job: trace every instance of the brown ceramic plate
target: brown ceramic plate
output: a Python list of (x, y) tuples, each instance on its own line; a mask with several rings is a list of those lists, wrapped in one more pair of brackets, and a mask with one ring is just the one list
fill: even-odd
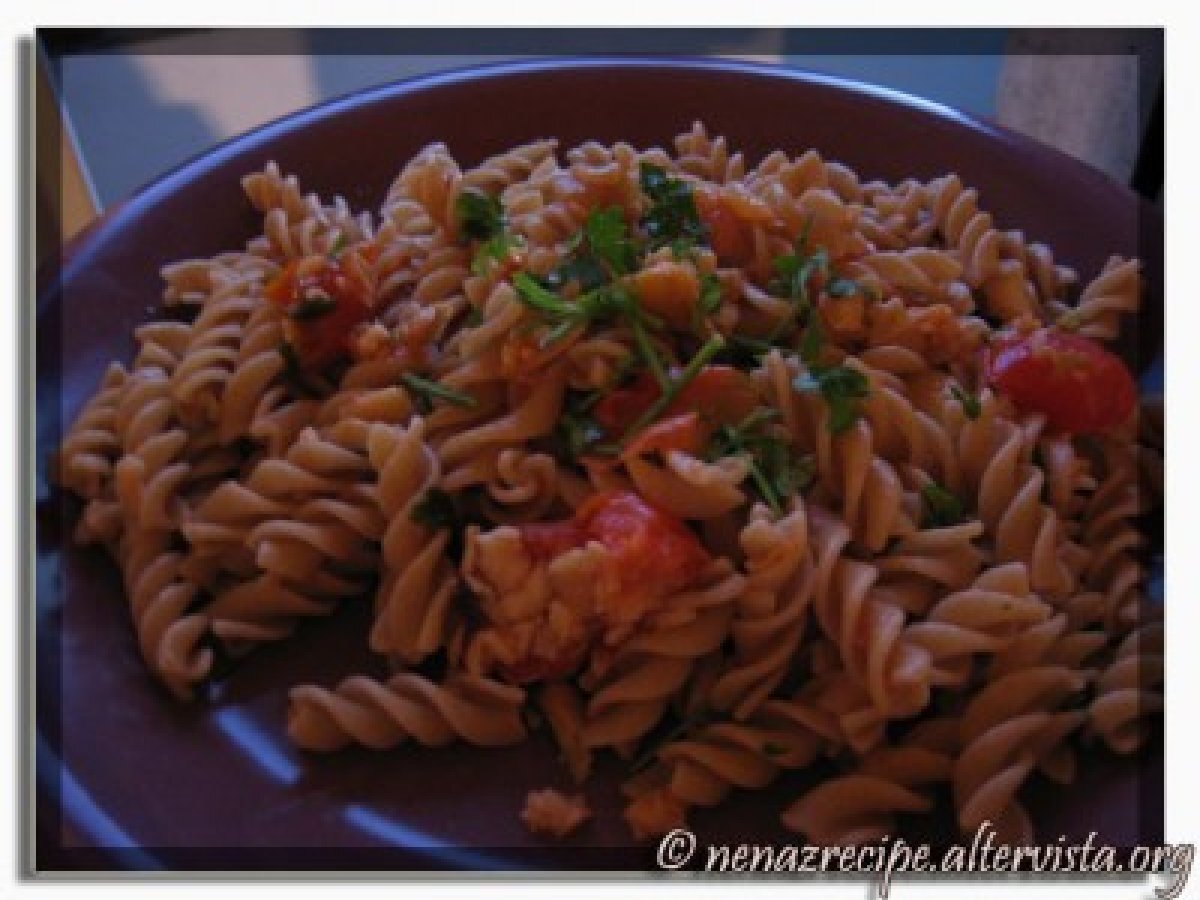
[[(731, 63), (623, 59), (532, 63), (473, 70), (388, 86), (302, 112), (230, 142), (174, 171), (118, 208), (67, 249), (63, 266), (40, 285), (37, 336), (37, 703), (40, 867), (273, 869), (648, 868), (648, 852), (630, 847), (619, 814), (620, 765), (602, 765), (587, 792), (599, 816), (563, 850), (526, 834), (516, 816), (528, 788), (567, 782), (545, 739), (503, 751), (456, 748), (306, 757), (289, 748), (283, 733), (286, 690), (301, 679), (325, 682), (372, 665), (365, 647), (367, 603), (302, 629), (293, 640), (255, 652), (204, 703), (180, 707), (146, 674), (136, 651), (117, 570), (99, 551), (75, 549), (68, 539), (78, 507), (45, 484), (45, 458), (98, 381), (108, 360), (132, 357), (132, 328), (152, 315), (161, 293), (158, 270), (166, 262), (240, 247), (259, 227), (239, 188), (239, 177), (273, 159), (321, 195), (343, 194), (354, 207), (376, 208), (394, 174), (423, 144), (443, 140), (464, 165), (534, 137), (557, 136), (565, 149), (586, 139), (664, 145), (698, 118), (753, 160), (778, 147), (794, 153), (812, 146), (870, 178), (923, 178), (957, 170), (1004, 227), (1020, 227), (1085, 274), (1097, 271), (1110, 252), (1140, 253), (1149, 265), (1152, 301), (1141, 328), (1141, 358), (1154, 359), (1161, 346), (1161, 221), (1140, 213), (1135, 195), (1080, 163), (1021, 137), (931, 104), (882, 90), (787, 70)], [(1157, 743), (1138, 760), (1117, 760), (1098, 752), (1083, 756), (1077, 783), (1066, 789), (1035, 784), (1030, 804), (1044, 839), (1098, 832), (1110, 843), (1150, 842), (1161, 836), (1162, 758)], [(786, 842), (795, 838), (778, 825), (778, 811), (820, 772), (784, 777), (768, 790), (738, 794), (718, 810), (696, 813), (692, 822), (702, 840)], [(911, 824), (914, 834), (948, 836), (949, 809)]]

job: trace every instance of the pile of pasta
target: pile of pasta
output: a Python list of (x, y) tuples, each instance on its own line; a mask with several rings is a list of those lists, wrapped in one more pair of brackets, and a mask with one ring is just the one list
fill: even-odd
[[(841, 774), (781, 803), (783, 822), (816, 844), (874, 841), (947, 790), (965, 833), (990, 820), (1005, 840), (1028, 841), (1034, 829), (1019, 794), (1033, 775), (1070, 782), (1080, 745), (1136, 752), (1161, 709), (1162, 623), (1144, 594), (1138, 523), (1161, 486), (1161, 446), (1122, 395), (1133, 382), (1105, 349), (1140, 305), (1139, 262), (1114, 256), (1089, 284), (1020, 231), (1002, 230), (959, 178), (873, 182), (815, 152), (773, 152), (754, 166), (698, 123), (668, 150), (534, 140), (464, 171), (443, 144), (429, 145), (401, 169), (377, 213), (307, 194), (273, 163), (242, 182), (264, 228), (242, 251), (166, 265), (164, 302), (174, 313), (139, 327), (133, 365), (112, 364), (60, 447), (60, 482), (84, 500), (76, 537), (106, 547), (120, 565), (137, 642), (149, 670), (180, 698), (192, 697), (226, 658), (236, 658), (346, 604), (374, 604), (367, 644), (393, 674), (292, 688), (286, 731), (305, 750), (515, 744), (546, 727), (580, 785), (601, 752), (629, 760), (626, 820), (643, 838), (685, 823), (689, 812), (827, 759)], [(578, 825), (587, 812), (543, 793), (538, 808)]]

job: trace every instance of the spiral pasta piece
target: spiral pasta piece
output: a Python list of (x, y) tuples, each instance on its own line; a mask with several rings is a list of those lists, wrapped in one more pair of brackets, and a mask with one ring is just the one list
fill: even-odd
[(503, 746), (521, 742), (526, 734), (520, 713), (525, 691), (487, 679), (464, 675), (440, 685), (414, 673), (400, 673), (383, 682), (363, 676), (351, 676), (333, 689), (301, 684), (290, 692), (287, 729), (290, 738), (303, 749), (330, 752), (354, 743), (374, 750), (387, 750), (409, 741), (436, 748), (460, 740), (480, 746)]

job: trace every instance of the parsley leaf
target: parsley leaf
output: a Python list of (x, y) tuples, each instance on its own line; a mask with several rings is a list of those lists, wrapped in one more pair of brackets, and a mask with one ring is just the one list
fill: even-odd
[(663, 168), (643, 161), (639, 167), (640, 185), (643, 192), (651, 201), (651, 206), (641, 223), (647, 235), (651, 250), (670, 245), (675, 251), (681, 242), (695, 243), (706, 238), (706, 231), (696, 207), (691, 185), (686, 181), (670, 177)]
[(503, 227), (504, 220), (502, 204), (498, 196), (492, 196), (475, 188), (467, 188), (458, 195), (455, 202), (455, 211), (462, 234), (469, 238), (486, 241), (500, 233)]
[(503, 261), (509, 254), (512, 249), (524, 247), (524, 239), (519, 235), (511, 234), (505, 231), (500, 231), (481, 245), (476, 252), (471, 264), (470, 271), (474, 276), (485, 276), (492, 261)]
[(590, 250), (608, 269), (613, 276), (625, 275), (633, 271), (638, 264), (638, 249), (635, 241), (629, 233), (622, 209), (617, 205), (604, 210), (593, 210), (588, 214), (583, 231), (586, 243)]
[(786, 440), (771, 432), (768, 427), (778, 415), (775, 410), (764, 408), (751, 414), (737, 426), (723, 425), (714, 433), (706, 455), (710, 461), (728, 456), (742, 456), (747, 462), (751, 481), (760, 497), (777, 514), (782, 513), (785, 500), (809, 487), (814, 474), (813, 461), (810, 456), (800, 456), (795, 453)]
[(971, 420), (977, 420), (980, 416), (982, 411), (980, 399), (976, 394), (969, 393), (957, 385), (951, 385), (951, 393), (960, 404), (967, 418)]
[(963, 506), (959, 498), (933, 480), (922, 485), (921, 494), (926, 510), (922, 526), (935, 528), (952, 526), (962, 522), (964, 518)]
[(549, 328), (541, 340), (542, 346), (548, 346), (563, 338), (573, 330), (593, 322), (625, 317), (631, 324), (639, 348), (653, 367), (658, 357), (647, 349), (649, 342), (644, 330), (645, 325), (659, 326), (658, 322), (643, 312), (632, 293), (621, 285), (605, 285), (594, 289), (573, 300), (568, 300), (556, 294), (527, 273), (521, 272), (513, 277), (512, 282), (517, 291), (518, 297), (523, 303), (541, 314)]
[(608, 274), (601, 262), (594, 255), (584, 254), (570, 258), (553, 269), (546, 277), (546, 282), (550, 287), (561, 288), (573, 281), (578, 284), (579, 289), (586, 292), (604, 285), (608, 280)]
[(568, 244), (568, 249), (573, 255), (554, 269), (547, 277), (547, 283), (552, 287), (559, 288), (575, 280), (582, 291), (590, 291), (636, 269), (639, 256), (638, 242), (629, 232), (622, 209), (616, 205), (606, 209), (589, 211), (583, 227)]
[(822, 347), (824, 342), (824, 333), (821, 319), (819, 314), (813, 314), (808, 317), (807, 326), (801, 340), (799, 350), (802, 361), (810, 368), (818, 365)]
[(580, 394), (576, 392), (569, 392), (563, 404), (563, 408), (552, 435), (552, 446), (555, 457), (565, 463), (573, 463), (593, 450), (594, 446), (602, 440), (605, 433), (603, 429), (591, 416), (591, 409), (602, 395), (598, 392)]
[(829, 412), (828, 429), (835, 434), (843, 433), (853, 425), (860, 413), (860, 401), (870, 395), (870, 385), (868, 379), (860, 371), (841, 365), (828, 367), (815, 367), (797, 376), (792, 383), (795, 388), (802, 391), (819, 391), (826, 402)]
[(829, 268), (829, 257), (824, 248), (819, 247), (809, 255), (804, 252), (803, 247), (807, 239), (807, 231), (797, 244), (796, 253), (775, 258), (773, 263), (776, 274), (767, 287), (771, 292), (793, 301), (786, 314), (773, 328), (768, 340), (773, 343), (791, 331), (796, 321), (802, 316), (811, 317), (812, 305), (807, 285), (815, 273), (827, 276)]
[(447, 385), (426, 379), (413, 373), (404, 373), (400, 375), (400, 380), (409, 391), (419, 412), (426, 415), (433, 411), (433, 400), (438, 399), (459, 407), (470, 408), (477, 406), (477, 400), (473, 397)]
[(700, 285), (699, 308), (707, 315), (711, 315), (719, 310), (723, 296), (723, 288), (720, 279), (714, 273), (708, 273), (701, 276)]
[(347, 245), (347, 238), (345, 232), (339, 232), (327, 252), (327, 256), (331, 259), (337, 259), (345, 249)]
[(799, 246), (796, 253), (778, 257), (772, 262), (777, 276), (768, 285), (769, 289), (789, 299), (808, 302), (808, 283), (812, 276), (819, 273), (827, 276), (829, 269), (829, 259), (827, 251), (820, 246), (812, 254), (805, 254)]

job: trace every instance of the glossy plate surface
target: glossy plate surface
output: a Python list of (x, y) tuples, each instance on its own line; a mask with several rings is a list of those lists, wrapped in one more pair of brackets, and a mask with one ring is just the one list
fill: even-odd
[[(462, 747), (306, 758), (288, 746), (283, 731), (286, 689), (301, 680), (327, 682), (376, 665), (365, 648), (367, 602), (301, 629), (294, 639), (253, 653), (208, 702), (181, 708), (145, 674), (135, 646), (118, 573), (103, 553), (69, 544), (78, 505), (45, 485), (46, 458), (112, 359), (131, 359), (133, 327), (152, 316), (162, 292), (158, 272), (165, 262), (239, 248), (260, 226), (240, 191), (239, 178), (273, 159), (324, 198), (339, 193), (355, 208), (376, 209), (397, 170), (427, 142), (444, 141), (465, 168), (493, 153), (537, 137), (556, 136), (564, 149), (588, 139), (664, 145), (699, 118), (754, 162), (776, 147), (794, 154), (810, 147), (854, 167), (864, 179), (928, 178), (953, 170), (979, 191), (1003, 228), (1019, 227), (1087, 277), (1112, 253), (1144, 255), (1152, 287), (1139, 335), (1140, 361), (1154, 361), (1161, 346), (1161, 220), (1141, 210), (1135, 196), (1082, 164), (1023, 138), (922, 101), (848, 82), (743, 64), (642, 59), (545, 62), (480, 69), (383, 87), (297, 114), (230, 142), (176, 170), (112, 212), (67, 249), (63, 269), (39, 285), (37, 341), (37, 654), (40, 860), (46, 868), (87, 867), (432, 869), (437, 868), (646, 868), (648, 852), (631, 848), (618, 812), (622, 766), (606, 761), (586, 789), (598, 817), (564, 849), (529, 836), (516, 818), (527, 789), (570, 784), (547, 739), (499, 752)], [(1158, 743), (1139, 760), (1118, 760), (1100, 752), (1082, 755), (1078, 782), (1069, 788), (1035, 785), (1029, 806), (1045, 840), (1097, 831), (1110, 844), (1151, 843), (1161, 832), (1162, 764)], [(692, 823), (703, 841), (794, 841), (777, 823), (778, 811), (824, 771), (787, 776), (765, 791), (738, 794), (717, 810), (695, 813)], [(913, 824), (913, 835), (948, 836), (949, 809)]]

